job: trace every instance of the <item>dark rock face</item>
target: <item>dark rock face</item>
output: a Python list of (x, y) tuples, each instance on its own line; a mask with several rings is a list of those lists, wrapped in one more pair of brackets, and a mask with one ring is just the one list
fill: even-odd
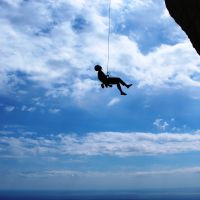
[(168, 10), (170, 14), (174, 19), (181, 27), (185, 32), (188, 36), (194, 47), (200, 56), (200, 0), (165, 0), (165, 3)]

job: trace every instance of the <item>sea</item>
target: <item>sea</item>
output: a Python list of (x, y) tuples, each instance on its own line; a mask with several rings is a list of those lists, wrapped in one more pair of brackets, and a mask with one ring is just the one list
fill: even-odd
[(148, 190), (126, 191), (26, 191), (19, 190), (17, 191), (10, 190), (4, 191), (0, 191), (0, 200), (200, 200), (200, 188), (198, 191), (197, 189), (187, 190), (182, 189), (180, 190)]

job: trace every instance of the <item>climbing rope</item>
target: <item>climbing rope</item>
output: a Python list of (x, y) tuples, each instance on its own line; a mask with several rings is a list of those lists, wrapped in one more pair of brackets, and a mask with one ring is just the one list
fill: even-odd
[(109, 70), (108, 72), (109, 67), (110, 55), (110, 40), (111, 26), (111, 0), (109, 0), (108, 13), (109, 23), (108, 27), (109, 25), (108, 29), (108, 33), (107, 44), (107, 75), (109, 75)]

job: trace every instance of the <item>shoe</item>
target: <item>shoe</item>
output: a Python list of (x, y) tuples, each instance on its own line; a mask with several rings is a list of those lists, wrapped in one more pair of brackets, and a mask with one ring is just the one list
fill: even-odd
[(101, 84), (101, 87), (104, 88), (104, 84)]
[(122, 92), (121, 91), (121, 95), (128, 95), (126, 93)]
[(132, 86), (132, 84), (128, 84), (126, 87), (128, 88)]

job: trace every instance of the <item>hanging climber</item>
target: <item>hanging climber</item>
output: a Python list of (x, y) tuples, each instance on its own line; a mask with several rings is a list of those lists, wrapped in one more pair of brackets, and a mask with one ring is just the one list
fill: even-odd
[(96, 72), (97, 70), (98, 74), (98, 79), (102, 82), (101, 86), (102, 88), (107, 87), (112, 87), (113, 84), (116, 84), (119, 91), (120, 91), (121, 95), (128, 95), (122, 91), (121, 86), (122, 85), (127, 87), (128, 88), (132, 86), (132, 84), (126, 84), (121, 78), (115, 77), (111, 77), (108, 75), (104, 75), (106, 74), (102, 71), (102, 67), (100, 65), (96, 65), (94, 68)]

